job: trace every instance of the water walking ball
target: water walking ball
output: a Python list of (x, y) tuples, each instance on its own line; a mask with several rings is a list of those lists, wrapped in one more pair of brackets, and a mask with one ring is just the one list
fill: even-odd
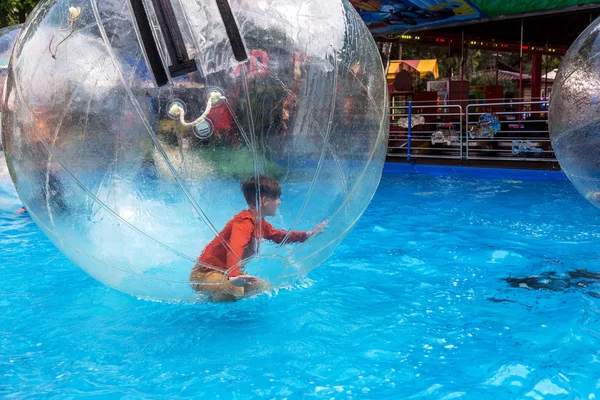
[(600, 61), (597, 56), (600, 52), (599, 36), (600, 32), (600, 19), (596, 19), (574, 42), (564, 57), (553, 85), (549, 114), (549, 126), (553, 149), (564, 172), (581, 194), (596, 206), (600, 207), (600, 160), (597, 147), (600, 146), (600, 123), (598, 115), (600, 111)]
[(272, 1), (221, 0), (198, 2), (159, 0), (54, 0), (40, 3), (24, 26), (11, 57), (4, 99), (2, 122), (8, 168), (23, 204), (44, 233), (67, 257), (93, 277), (114, 288), (144, 298), (182, 300), (202, 299), (189, 282), (190, 272), (202, 250), (214, 239), (232, 217), (248, 207), (239, 185), (246, 179), (268, 177), (277, 180), (283, 189), (278, 214), (267, 220), (276, 228), (291, 231), (308, 231), (327, 220), (326, 231), (301, 243), (289, 243), (291, 235), (284, 235), (281, 243), (254, 240), (254, 256), (239, 260), (246, 273), (268, 282), (268, 287), (277, 288), (293, 285), (330, 256), (365, 210), (380, 180), (387, 144), (387, 99), (383, 67), (373, 37), (347, 1)]

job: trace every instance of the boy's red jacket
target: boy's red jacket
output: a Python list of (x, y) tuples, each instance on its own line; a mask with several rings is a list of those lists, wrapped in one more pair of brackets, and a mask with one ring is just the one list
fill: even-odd
[[(288, 232), (284, 230), (279, 230), (263, 219), (261, 220), (262, 229), (255, 225), (255, 218), (252, 212), (248, 210), (244, 210), (227, 223), (219, 235), (208, 244), (198, 259), (200, 265), (208, 265), (221, 270), (227, 271), (234, 267), (228, 276), (239, 276), (241, 266), (240, 261), (254, 255), (256, 246), (256, 239), (260, 231), (262, 238), (270, 240), (276, 243), (281, 243)], [(309, 236), (308, 232), (291, 231), (285, 242), (304, 242)]]

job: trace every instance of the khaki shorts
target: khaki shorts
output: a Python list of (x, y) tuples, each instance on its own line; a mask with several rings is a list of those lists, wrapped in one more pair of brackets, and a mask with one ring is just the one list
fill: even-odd
[(195, 267), (192, 271), (190, 277), (190, 281), (192, 281), (192, 288), (197, 292), (206, 294), (213, 301), (235, 301), (244, 296), (245, 292), (244, 287), (236, 286), (231, 283), (224, 273), (216, 271), (208, 271), (201, 269)]

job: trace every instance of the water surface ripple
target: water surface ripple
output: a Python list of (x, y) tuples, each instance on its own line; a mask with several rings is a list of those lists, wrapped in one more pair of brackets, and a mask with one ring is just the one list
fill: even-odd
[[(305, 286), (232, 304), (166, 304), (140, 300), (100, 285), (59, 254), (28, 217), (11, 213), (20, 204), (6, 179), (0, 182), (0, 398), (74, 398), (78, 397), (177, 398), (391, 398), (435, 399), (596, 398), (600, 381), (600, 299), (600, 285), (592, 278), (566, 282), (567, 271), (583, 269), (599, 272), (600, 212), (584, 200), (567, 181), (527, 181), (417, 175), (384, 175), (380, 188), (364, 217), (331, 259), (312, 273)], [(553, 290), (510, 287), (503, 277), (551, 276)]]

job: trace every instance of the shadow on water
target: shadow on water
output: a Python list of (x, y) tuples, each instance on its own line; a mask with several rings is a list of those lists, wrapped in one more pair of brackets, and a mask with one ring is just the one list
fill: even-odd
[(505, 281), (512, 287), (529, 290), (542, 290), (558, 292), (564, 292), (572, 290), (580, 290), (592, 297), (596, 298), (600, 298), (600, 273), (593, 272), (585, 269), (577, 269), (572, 271), (568, 271), (562, 275), (554, 271), (545, 272), (538, 276), (534, 275), (521, 278), (513, 277), (501, 278)]

